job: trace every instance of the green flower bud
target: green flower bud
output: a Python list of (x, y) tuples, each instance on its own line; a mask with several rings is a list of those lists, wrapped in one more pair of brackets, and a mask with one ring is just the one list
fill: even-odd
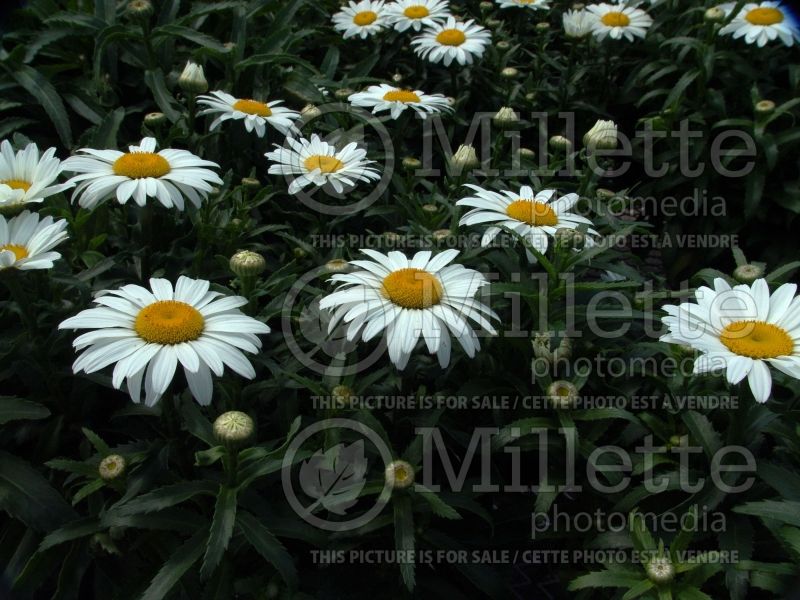
[(229, 444), (239, 444), (245, 442), (253, 435), (255, 427), (253, 419), (246, 413), (239, 411), (228, 411), (217, 417), (213, 424), (213, 432), (218, 441)]
[(263, 256), (255, 252), (244, 250), (240, 250), (231, 257), (229, 265), (231, 270), (236, 276), (241, 278), (258, 276), (266, 270), (266, 262)]

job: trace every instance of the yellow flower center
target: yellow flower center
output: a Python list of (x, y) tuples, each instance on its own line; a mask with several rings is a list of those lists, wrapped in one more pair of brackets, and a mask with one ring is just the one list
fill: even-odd
[(359, 26), (366, 26), (371, 24), (377, 20), (378, 16), (375, 12), (371, 11), (363, 11), (356, 14), (353, 18), (353, 23)]
[(272, 115), (272, 112), (268, 105), (264, 103), (250, 99), (238, 99), (233, 105), (233, 109), (247, 114), (260, 116), (261, 117), (268, 117)]
[(739, 355), (757, 359), (776, 358), (782, 356), (790, 355), (793, 351), (794, 343), (789, 334), (781, 328), (773, 324), (759, 321), (746, 320), (733, 322), (726, 326), (720, 337), (720, 341), (732, 352)]
[(0, 184), (3, 184), (15, 190), (22, 190), (26, 192), (30, 189), (32, 183), (22, 180), (11, 179), (7, 180), (0, 180)]
[(519, 199), (509, 204), (506, 210), (507, 215), (513, 219), (526, 223), (532, 226), (554, 226), (558, 224), (558, 216), (548, 204), (531, 200)]
[(429, 16), (430, 13), (426, 7), (421, 5), (414, 5), (406, 8), (403, 13), (405, 16), (411, 19), (420, 19)]
[(462, 44), (466, 41), (466, 36), (460, 29), (447, 29), (440, 32), (436, 37), (436, 41), (443, 45), (452, 46), (458, 46)]
[(442, 285), (436, 276), (426, 271), (415, 268), (405, 268), (393, 272), (385, 277), (382, 283), (382, 292), (393, 303), (404, 308), (413, 309), (421, 309), (428, 308), (440, 302), (444, 292)]
[(781, 23), (784, 19), (784, 15), (779, 9), (771, 7), (759, 7), (751, 10), (747, 13), (745, 17), (748, 22), (754, 25), (769, 26)]
[(630, 18), (625, 13), (612, 11), (602, 16), (601, 20), (603, 24), (609, 27), (625, 27), (630, 25)]
[(145, 307), (140, 311), (135, 320), (134, 328), (137, 334), (146, 342), (164, 345), (173, 345), (198, 339), (204, 330), (204, 319), (200, 312), (189, 304), (179, 301), (169, 300), (156, 302)]
[(393, 102), (391, 101), (397, 102), (408, 103), (413, 102), (417, 103), (421, 101), (418, 95), (412, 91), (408, 90), (395, 90), (388, 92), (384, 95), (383, 100)]
[(28, 257), (29, 255), (27, 248), (23, 246), (15, 244), (8, 244), (0, 246), (0, 251), (8, 251), (12, 252), (15, 256), (15, 260), (18, 261)]
[(396, 482), (401, 484), (406, 482), (410, 475), (409, 471), (403, 466), (394, 466), (394, 477)]
[(158, 178), (168, 174), (171, 170), (169, 162), (164, 158), (158, 154), (145, 152), (133, 152), (124, 154), (115, 161), (113, 165), (113, 170), (116, 175), (123, 176), (133, 179), (146, 178), (150, 177), (154, 178)]
[(333, 156), (319, 155), (313, 155), (304, 160), (304, 164), (307, 170), (312, 171), (316, 169), (320, 170), (323, 173), (333, 173), (338, 171), (343, 168), (344, 164), (339, 160)]

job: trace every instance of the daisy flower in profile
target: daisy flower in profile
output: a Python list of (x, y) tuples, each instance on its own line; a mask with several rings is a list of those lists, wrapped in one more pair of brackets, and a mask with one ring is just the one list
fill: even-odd
[(800, 379), (800, 297), (794, 296), (798, 287), (794, 284), (783, 284), (771, 294), (765, 279), (757, 279), (750, 285), (737, 285), (732, 288), (722, 277), (713, 281), (714, 289), (704, 286), (695, 290), (696, 303), (690, 302), (662, 307), (668, 313), (662, 320), (669, 330), (661, 337), (661, 341), (688, 345), (702, 352), (693, 365), (695, 374), (725, 369), (727, 381), (738, 385), (746, 376), (756, 401), (763, 403), (770, 397), (772, 381), (768, 364), (793, 378)]
[(579, 10), (569, 10), (563, 13), (562, 17), (562, 21), (565, 33), (567, 37), (575, 39), (581, 39), (592, 33), (593, 27), (594, 16), (586, 10), (581, 9)]
[[(747, 3), (742, 8), (727, 25), (720, 29), (719, 34), (724, 35), (730, 34), (736, 39), (743, 38), (747, 44), (755, 44), (759, 47), (764, 47), (767, 43), (778, 39), (787, 46), (792, 46), (796, 41), (800, 41), (800, 29), (796, 20), (789, 10), (782, 6), (780, 2), (766, 1), (758, 3)], [(719, 6), (728, 17), (737, 4), (727, 3)]]
[(334, 14), (332, 18), (335, 30), (343, 32), (343, 38), (346, 39), (357, 36), (364, 39), (377, 33), (389, 25), (388, 22), (383, 0), (362, 0), (355, 2), (351, 0), (348, 5), (343, 7), (340, 11)]
[(447, 67), (455, 60), (459, 65), (472, 64), (475, 57), (482, 57), (485, 47), (491, 42), (491, 36), (488, 30), (476, 24), (471, 20), (464, 22), (457, 21), (452, 17), (448, 17), (446, 22), (433, 25), (425, 29), (422, 34), (411, 41), (412, 46), (416, 46), (415, 53), (433, 63), (441, 62)]
[(0, 213), (9, 213), (20, 210), (25, 204), (42, 202), (44, 198), (54, 195), (72, 187), (69, 183), (53, 185), (62, 170), (62, 162), (54, 156), (57, 149), (51, 148), (40, 154), (37, 144), (29, 143), (24, 149), (15, 153), (11, 144), (7, 139), (0, 143)]
[(654, 21), (644, 10), (631, 6), (602, 3), (587, 6), (585, 10), (593, 16), (593, 34), (599, 41), (609, 37), (615, 40), (623, 38), (632, 41), (636, 38), (644, 38), (648, 29)]
[[(579, 198), (578, 194), (572, 193), (557, 199), (556, 190), (548, 189), (535, 194), (530, 186), (523, 186), (519, 192), (506, 191), (498, 192), (487, 190), (472, 184), (464, 184), (477, 194), (460, 200), (455, 205), (473, 207), (459, 221), (460, 227), (486, 223), (493, 223), (484, 233), (481, 243), (483, 247), (489, 246), (504, 226), (526, 239), (539, 252), (543, 254), (547, 251), (549, 239), (555, 236), (557, 229), (576, 229), (582, 225), (586, 226), (588, 235), (600, 235), (592, 227), (591, 221), (570, 211)], [(594, 246), (594, 241), (587, 236), (585, 242), (586, 246)], [(527, 250), (528, 259), (534, 261), (534, 256)]]
[(5, 217), (0, 214), (0, 271), (10, 268), (22, 270), (49, 269), (53, 267), (53, 262), (61, 257), (60, 253), (51, 251), (54, 247), (64, 241), (68, 236), (66, 231), (67, 221), (63, 219), (56, 221), (50, 216), (40, 219), (38, 214), (25, 211), (7, 221)]
[(354, 187), (357, 182), (381, 179), (379, 172), (368, 165), (375, 162), (366, 159), (366, 150), (362, 149), (354, 142), (348, 144), (340, 150), (323, 140), (316, 134), (312, 134), (310, 141), (304, 138), (296, 139), (290, 137), (285, 140), (289, 148), (275, 145), (277, 149), (264, 155), (273, 162), (268, 171), (269, 174), (295, 175), (287, 190), (292, 195), (308, 185), (323, 186), (329, 183), (337, 193), (342, 193), (345, 189)]
[(341, 322), (345, 322), (347, 339), (352, 341), (359, 336), (366, 342), (384, 332), (391, 362), (401, 369), (405, 367), (419, 339), (423, 338), (429, 353), (436, 354), (441, 367), (445, 368), (450, 362), (452, 335), (471, 359), (480, 348), (478, 336), (468, 321), (473, 321), (490, 334), (497, 335), (488, 319), (499, 319), (492, 310), (474, 298), (478, 290), (488, 282), (480, 272), (451, 263), (460, 253), (456, 250), (447, 250), (432, 257), (430, 251), (419, 251), (411, 259), (395, 250), (386, 254), (366, 249), (361, 252), (373, 260), (351, 260), (351, 265), (362, 270), (332, 275), (331, 280), (342, 284), (320, 302), (320, 308), (333, 311), (329, 333)]
[(180, 362), (193, 397), (202, 405), (210, 405), (213, 389), (211, 373), (221, 377), (225, 365), (247, 379), (255, 378), (255, 371), (243, 352), (257, 353), (262, 344), (257, 335), (270, 333), (268, 326), (242, 313), (239, 308), (248, 302), (240, 296), (224, 297), (218, 292), (209, 291), (210, 282), (181, 276), (175, 287), (166, 279), (150, 279), (150, 289), (136, 285), (127, 285), (117, 290), (103, 291), (94, 301), (99, 307), (85, 310), (61, 323), (58, 329), (88, 329), (92, 330), (77, 337), (73, 344), (77, 351), (84, 351), (73, 364), (74, 372), (94, 373), (114, 363), (112, 382), (116, 390), (127, 379), (127, 389), (133, 401), (139, 404), (143, 382), (146, 406), (153, 406), (166, 391)]
[(546, 10), (550, 8), (548, 4), (548, 0), (494, 0), (501, 8), (508, 8), (521, 7), (533, 9), (535, 10), (540, 9)]
[(184, 196), (198, 207), (212, 190), (212, 185), (224, 183), (215, 172), (205, 167), (220, 167), (216, 163), (202, 159), (185, 150), (167, 149), (156, 152), (156, 139), (146, 136), (138, 146), (130, 146), (128, 151), (84, 149), (79, 150), (82, 154), (73, 156), (64, 161), (64, 170), (76, 173), (67, 183), (78, 184), (72, 198), (78, 197), (78, 202), (81, 207), (92, 209), (105, 200), (115, 197), (119, 203), (126, 204), (132, 197), (137, 205), (144, 206), (148, 197), (156, 198), (164, 207), (184, 210)]
[(386, 6), (386, 15), (389, 22), (396, 31), (403, 32), (410, 28), (418, 32), (424, 26), (429, 26), (437, 24), (447, 19), (450, 15), (448, 2), (444, 0), (399, 0)]
[(385, 84), (370, 86), (366, 91), (353, 94), (347, 99), (355, 106), (372, 109), (373, 114), (389, 110), (392, 119), (397, 119), (408, 107), (425, 119), (428, 114), (453, 111), (446, 97), (440, 94), (429, 95), (419, 90), (411, 90), (399, 88)]
[(258, 137), (263, 137), (266, 132), (266, 126), (270, 125), (285, 135), (293, 129), (293, 121), (301, 117), (299, 112), (279, 106), (283, 101), (279, 100), (268, 102), (263, 102), (251, 99), (239, 99), (223, 91), (213, 91), (206, 95), (198, 96), (197, 100), (198, 104), (208, 107), (197, 114), (204, 115), (212, 114), (218, 115), (212, 123), (208, 130), (213, 131), (223, 122), (227, 120), (243, 120), (245, 128), (248, 133), (255, 131)]

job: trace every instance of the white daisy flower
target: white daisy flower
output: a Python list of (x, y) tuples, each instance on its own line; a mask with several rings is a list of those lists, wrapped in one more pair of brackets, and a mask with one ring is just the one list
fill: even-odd
[(335, 30), (343, 32), (343, 38), (347, 39), (356, 36), (364, 39), (379, 32), (384, 28), (389, 26), (383, 0), (362, 0), (355, 2), (351, 0), (342, 10), (334, 14), (332, 18)]
[(507, 8), (522, 7), (537, 10), (541, 9), (545, 10), (549, 9), (548, 0), (494, 0), (501, 8)]
[(10, 268), (22, 270), (49, 269), (53, 267), (53, 262), (61, 257), (60, 253), (49, 251), (69, 237), (66, 231), (67, 221), (63, 219), (56, 221), (50, 216), (40, 219), (38, 214), (25, 211), (7, 221), (4, 216), (0, 215), (0, 271)]
[(386, 6), (386, 15), (389, 22), (396, 31), (403, 32), (410, 28), (418, 32), (424, 26), (435, 25), (445, 20), (450, 16), (449, 7), (447, 0), (399, 0)]
[(271, 332), (268, 326), (242, 313), (239, 308), (248, 302), (240, 296), (224, 297), (218, 292), (209, 291), (210, 282), (181, 276), (175, 287), (166, 279), (150, 279), (150, 289), (135, 285), (126, 285), (119, 289), (101, 292), (94, 302), (101, 307), (85, 310), (61, 323), (58, 329), (93, 329), (73, 340), (77, 351), (85, 350), (73, 364), (74, 372), (94, 373), (116, 362), (111, 382), (117, 390), (126, 379), (128, 392), (134, 402), (139, 403), (143, 381), (146, 406), (154, 406), (166, 391), (174, 376), (178, 363), (182, 365), (191, 394), (202, 405), (210, 405), (213, 389), (211, 373), (221, 377), (225, 365), (245, 378), (254, 379), (255, 371), (243, 352), (257, 353), (262, 344), (257, 335)]
[[(780, 2), (766, 1), (758, 3), (746, 3), (732, 20), (719, 31), (720, 35), (732, 34), (735, 39), (743, 38), (747, 44), (755, 44), (759, 47), (764, 47), (767, 43), (778, 39), (787, 46), (792, 46), (796, 41), (800, 41), (800, 29), (796, 20), (789, 10), (782, 6)], [(735, 7), (736, 3), (727, 3), (719, 6), (728, 17)]]
[[(557, 199), (556, 190), (544, 190), (535, 194), (530, 186), (523, 186), (519, 192), (506, 191), (498, 192), (487, 190), (472, 184), (464, 184), (477, 194), (460, 200), (455, 205), (474, 207), (459, 220), (460, 227), (486, 223), (495, 223), (484, 232), (481, 243), (483, 247), (488, 246), (501, 231), (501, 227), (506, 227), (526, 239), (539, 252), (543, 254), (547, 251), (550, 237), (554, 237), (558, 228), (576, 229), (582, 225), (588, 226), (586, 232), (590, 235), (600, 235), (592, 227), (592, 222), (585, 217), (569, 212), (579, 199), (578, 194), (572, 193)], [(594, 246), (594, 242), (588, 235), (584, 243), (588, 247)], [(529, 261), (535, 260), (533, 254), (526, 250)]]
[(703, 352), (694, 363), (694, 373), (702, 373), (725, 369), (727, 380), (734, 385), (747, 378), (756, 401), (764, 403), (770, 397), (772, 381), (768, 364), (794, 378), (800, 379), (800, 297), (794, 296), (798, 287), (794, 284), (784, 284), (771, 294), (765, 279), (758, 279), (750, 285), (737, 285), (732, 288), (724, 279), (716, 278), (713, 289), (703, 286), (695, 291), (696, 303), (690, 302), (662, 307), (669, 315), (662, 318), (669, 332), (660, 338), (664, 342), (686, 344)]
[[(38, 146), (32, 142), (23, 149), (15, 153), (10, 142), (5, 139), (0, 145), (0, 211), (7, 212), (20, 208), (28, 203), (40, 203), (45, 198), (61, 192), (73, 186), (69, 183), (53, 185), (62, 170), (62, 162), (54, 156), (57, 149), (51, 147), (40, 156)], [(10, 193), (5, 187), (12, 189)]]
[(278, 100), (267, 102), (263, 102), (251, 99), (239, 99), (223, 91), (213, 91), (206, 95), (198, 96), (197, 100), (198, 104), (208, 107), (198, 113), (202, 115), (214, 114), (218, 115), (208, 130), (213, 131), (223, 122), (230, 119), (244, 121), (244, 126), (248, 133), (255, 131), (258, 137), (263, 137), (266, 132), (266, 126), (270, 125), (285, 135), (293, 130), (293, 121), (301, 117), (299, 112), (280, 106), (284, 101)]
[(569, 38), (579, 39), (583, 38), (592, 33), (593, 27), (594, 15), (585, 10), (569, 10), (563, 13), (562, 20), (565, 33)]
[(424, 119), (429, 114), (453, 111), (447, 98), (440, 94), (429, 95), (419, 90), (411, 90), (399, 88), (386, 84), (370, 86), (366, 91), (353, 94), (347, 99), (355, 106), (371, 108), (373, 114), (383, 111), (390, 111), (391, 119), (397, 119), (406, 108), (411, 108)]
[(167, 149), (156, 152), (156, 139), (147, 136), (136, 146), (130, 146), (127, 153), (115, 150), (100, 150), (85, 148), (78, 151), (84, 154), (71, 157), (64, 161), (63, 170), (80, 173), (70, 179), (68, 183), (77, 185), (73, 198), (78, 197), (78, 202), (81, 207), (92, 209), (105, 200), (114, 197), (122, 204), (133, 198), (137, 205), (144, 206), (148, 196), (156, 199), (167, 208), (175, 207), (183, 211), (185, 195), (197, 208), (212, 190), (212, 184), (219, 185), (223, 183), (217, 174), (205, 167), (220, 168), (216, 163), (202, 159), (185, 150)]
[(444, 66), (448, 66), (455, 60), (459, 65), (472, 64), (475, 57), (482, 56), (485, 48), (491, 41), (490, 32), (473, 21), (461, 22), (450, 16), (446, 22), (433, 25), (427, 28), (422, 34), (411, 41), (412, 46), (416, 46), (415, 51), (418, 55), (434, 63), (443, 62)]
[(624, 38), (632, 42), (636, 37), (644, 38), (648, 28), (653, 24), (653, 19), (644, 11), (636, 7), (603, 3), (586, 6), (586, 10), (594, 17), (592, 26), (594, 35), (599, 41), (609, 37), (616, 40)]
[(366, 166), (375, 162), (366, 159), (366, 150), (359, 148), (355, 142), (350, 143), (340, 150), (323, 140), (316, 134), (312, 134), (311, 140), (286, 138), (289, 148), (274, 145), (277, 149), (264, 155), (273, 162), (268, 171), (269, 174), (290, 175), (297, 175), (287, 189), (291, 195), (308, 185), (323, 186), (329, 183), (337, 193), (342, 193), (345, 189), (354, 187), (358, 181), (380, 180), (380, 174), (376, 169)]
[(329, 333), (342, 321), (347, 324), (347, 339), (351, 341), (360, 335), (365, 342), (374, 338), (385, 330), (390, 359), (400, 370), (405, 367), (420, 337), (424, 339), (429, 353), (437, 355), (440, 366), (444, 368), (449, 364), (451, 352), (450, 334), (457, 340), (471, 359), (480, 348), (480, 342), (468, 319), (476, 323), (491, 335), (497, 334), (488, 319), (499, 319), (493, 311), (473, 297), (488, 282), (481, 273), (456, 264), (449, 265), (460, 253), (456, 250), (447, 250), (431, 258), (431, 251), (419, 251), (410, 260), (401, 252), (393, 251), (386, 254), (366, 249), (361, 252), (374, 260), (356, 260), (349, 263), (363, 270), (332, 275), (331, 280), (343, 284), (320, 302), (320, 308), (334, 311), (329, 326)]

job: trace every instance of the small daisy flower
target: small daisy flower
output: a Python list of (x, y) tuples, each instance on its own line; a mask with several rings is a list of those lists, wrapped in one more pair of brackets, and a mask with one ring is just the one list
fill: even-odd
[(594, 15), (585, 10), (569, 10), (563, 13), (562, 20), (565, 33), (567, 37), (575, 39), (581, 39), (592, 33), (593, 27)]
[[(766, 1), (758, 3), (749, 3), (744, 5), (729, 24), (720, 29), (719, 34), (724, 35), (731, 34), (736, 40), (743, 37), (746, 43), (761, 47), (777, 39), (787, 46), (792, 46), (796, 41), (800, 41), (800, 29), (797, 22), (789, 10), (782, 6), (780, 2)], [(724, 11), (728, 17), (735, 7), (735, 3), (727, 3), (719, 6)]]
[(127, 389), (132, 400), (139, 404), (143, 382), (146, 406), (154, 406), (166, 391), (174, 376), (178, 363), (182, 366), (191, 394), (202, 405), (210, 404), (213, 392), (212, 373), (221, 377), (225, 365), (244, 378), (253, 379), (256, 373), (243, 352), (257, 353), (262, 344), (257, 335), (270, 333), (268, 326), (242, 313), (238, 308), (248, 303), (247, 299), (238, 296), (224, 297), (218, 292), (209, 291), (210, 282), (181, 276), (175, 287), (166, 279), (150, 279), (150, 289), (136, 285), (126, 285), (119, 289), (101, 292), (94, 301), (100, 307), (85, 310), (61, 323), (59, 329), (93, 329), (77, 338), (73, 344), (77, 351), (84, 351), (73, 364), (74, 372), (94, 373), (115, 363), (111, 384), (118, 390), (127, 379)]
[(372, 109), (373, 114), (389, 110), (392, 119), (397, 119), (406, 108), (411, 108), (424, 119), (430, 114), (452, 111), (447, 98), (440, 94), (429, 95), (419, 90), (407, 90), (384, 84), (369, 87), (366, 91), (353, 94), (347, 99), (355, 106)]
[(385, 27), (389, 26), (383, 0), (362, 0), (355, 2), (351, 0), (348, 5), (338, 12), (334, 14), (332, 18), (335, 30), (343, 32), (343, 38), (347, 39), (357, 36), (364, 39), (379, 32)]
[[(496, 192), (484, 189), (472, 184), (464, 184), (477, 194), (457, 201), (456, 205), (472, 207), (459, 221), (460, 227), (486, 223), (495, 223), (484, 232), (481, 243), (483, 247), (488, 246), (501, 231), (501, 227), (506, 227), (526, 239), (539, 252), (543, 254), (547, 251), (549, 239), (554, 237), (558, 229), (577, 229), (580, 225), (588, 226), (587, 233), (591, 235), (600, 235), (592, 227), (592, 222), (585, 217), (569, 212), (580, 197), (574, 193), (558, 198), (555, 190), (544, 190), (535, 194), (530, 186), (523, 186), (519, 192), (506, 191)], [(594, 246), (594, 241), (587, 236), (585, 246)], [(528, 259), (532, 261), (536, 258), (527, 250)]]
[(518, 7), (529, 8), (535, 10), (545, 10), (549, 9), (548, 0), (494, 0), (501, 8), (511, 8)]
[(290, 175), (297, 175), (287, 189), (291, 195), (308, 185), (323, 186), (329, 183), (337, 193), (342, 193), (345, 189), (354, 187), (358, 181), (380, 180), (380, 174), (376, 169), (366, 166), (375, 162), (366, 159), (366, 150), (360, 148), (354, 141), (340, 150), (323, 140), (316, 134), (312, 134), (311, 140), (287, 138), (288, 148), (275, 145), (277, 149), (264, 155), (273, 162), (269, 169), (269, 174)]
[(223, 122), (227, 120), (243, 120), (245, 128), (248, 133), (255, 131), (258, 137), (263, 137), (266, 132), (266, 126), (270, 125), (285, 135), (293, 130), (293, 121), (300, 118), (300, 112), (279, 106), (283, 101), (279, 100), (268, 102), (263, 102), (251, 99), (239, 99), (223, 91), (213, 91), (208, 95), (202, 95), (197, 98), (198, 104), (208, 107), (198, 113), (202, 115), (214, 114), (218, 115), (208, 130), (213, 131)]
[[(0, 212), (10, 212), (21, 209), (27, 203), (42, 203), (44, 198), (54, 195), (72, 187), (69, 183), (53, 185), (62, 170), (62, 162), (54, 156), (57, 149), (51, 148), (40, 154), (37, 144), (30, 143), (22, 150), (15, 153), (10, 142), (5, 139), (0, 145)], [(10, 188), (11, 192), (4, 188)]]
[(412, 46), (416, 46), (415, 51), (418, 55), (434, 63), (443, 62), (444, 66), (448, 66), (455, 60), (459, 65), (472, 64), (475, 57), (482, 57), (486, 46), (491, 42), (491, 36), (488, 30), (476, 24), (471, 20), (464, 22), (457, 21), (452, 16), (445, 22), (428, 27), (422, 34), (411, 41)]
[(62, 256), (58, 253), (50, 250), (68, 238), (66, 230), (67, 221), (63, 219), (56, 221), (50, 216), (40, 219), (38, 214), (25, 211), (7, 221), (5, 217), (0, 214), (0, 271), (11, 268), (22, 270), (49, 269), (53, 267), (53, 262)]
[(686, 345), (701, 351), (701, 355), (695, 360), (694, 373), (702, 373), (725, 369), (728, 382), (736, 385), (746, 377), (757, 402), (765, 403), (771, 394), (772, 380), (768, 365), (796, 379), (800, 379), (800, 297), (795, 296), (797, 289), (796, 284), (783, 284), (771, 294), (765, 279), (758, 279), (750, 285), (742, 284), (732, 288), (723, 278), (716, 278), (713, 289), (703, 285), (695, 291), (696, 303), (689, 302), (662, 307), (668, 314), (661, 319), (668, 328), (668, 333), (661, 337), (661, 341)]
[(185, 150), (167, 149), (156, 152), (156, 139), (146, 136), (138, 146), (130, 146), (128, 152), (113, 150), (80, 149), (80, 154), (64, 160), (64, 170), (77, 173), (68, 183), (77, 185), (73, 198), (77, 197), (80, 207), (91, 209), (113, 196), (123, 205), (133, 198), (137, 205), (144, 207), (147, 197), (156, 198), (164, 207), (184, 210), (184, 196), (198, 207), (212, 190), (212, 184), (219, 185), (223, 183), (217, 174), (205, 167), (220, 168), (216, 163), (202, 159)]
[(362, 270), (332, 275), (331, 281), (343, 284), (320, 302), (320, 309), (334, 311), (329, 326), (329, 333), (342, 321), (347, 325), (347, 339), (352, 341), (360, 336), (365, 343), (385, 331), (390, 361), (400, 369), (404, 369), (420, 338), (424, 339), (429, 353), (436, 354), (442, 369), (450, 363), (452, 334), (471, 359), (480, 348), (479, 339), (468, 320), (476, 323), (491, 335), (497, 335), (489, 319), (500, 319), (492, 310), (474, 298), (478, 290), (488, 282), (480, 272), (451, 263), (460, 253), (456, 250), (447, 250), (432, 257), (430, 251), (419, 251), (410, 259), (397, 250), (386, 254), (366, 249), (361, 252), (373, 260), (352, 260), (351, 265)]
[(586, 10), (593, 16), (593, 34), (599, 41), (609, 37), (615, 40), (623, 38), (632, 41), (636, 38), (644, 38), (648, 29), (654, 21), (644, 10), (631, 6), (602, 3), (587, 6)]
[(446, 20), (450, 15), (448, 2), (444, 0), (399, 0), (386, 6), (386, 15), (388, 20), (393, 26), (396, 31), (403, 32), (410, 28), (419, 32), (423, 26), (430, 26), (438, 24)]

